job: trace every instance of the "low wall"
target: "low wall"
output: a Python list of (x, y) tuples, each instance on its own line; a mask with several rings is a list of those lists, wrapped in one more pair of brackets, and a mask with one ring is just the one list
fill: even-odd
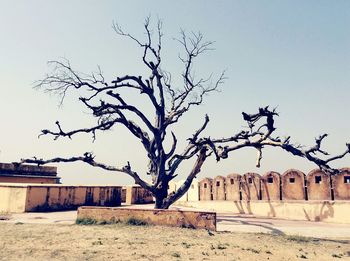
[(121, 206), (121, 187), (117, 186), (69, 186), (48, 184), (44, 185), (30, 184), (10, 184), (4, 183), (0, 185), (0, 211), (19, 213), (24, 212), (47, 211), (52, 211), (74, 209), (82, 205), (95, 206)]
[(333, 223), (343, 223), (350, 224), (350, 217), (349, 213), (350, 207), (350, 201), (195, 201), (191, 202), (176, 202), (175, 204), (180, 206), (193, 207), (203, 210), (214, 211), (222, 213), (243, 214), (248, 214), (259, 217), (277, 218), (293, 220), (315, 221), (319, 221)]
[(87, 218), (99, 221), (103, 221), (126, 222), (132, 218), (146, 222), (148, 224), (180, 227), (197, 228), (202, 228), (216, 231), (216, 212), (183, 211), (176, 210), (146, 209), (117, 208), (95, 207), (83, 207), (79, 207), (77, 217), (79, 219), (83, 219)]
[(25, 212), (26, 200), (27, 188), (23, 186), (1, 186), (0, 189), (0, 212), (7, 212), (18, 213)]

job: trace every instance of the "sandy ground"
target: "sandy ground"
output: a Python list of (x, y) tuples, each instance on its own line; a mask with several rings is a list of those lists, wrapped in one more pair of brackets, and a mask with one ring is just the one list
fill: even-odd
[(350, 259), (350, 240), (313, 239), (295, 236), (230, 232), (215, 232), (211, 235), (205, 230), (196, 230), (155, 226), (133, 226), (121, 224), (111, 225), (95, 225), (45, 224), (2, 223), (0, 225), (0, 260), (298, 260), (302, 259), (315, 260), (329, 260)]

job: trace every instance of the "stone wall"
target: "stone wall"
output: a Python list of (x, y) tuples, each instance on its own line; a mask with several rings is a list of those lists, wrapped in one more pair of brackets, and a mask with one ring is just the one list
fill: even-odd
[(2, 183), (0, 186), (0, 211), (21, 213), (19, 212), (53, 211), (75, 209), (80, 206), (121, 206), (121, 187), (117, 186), (73, 186), (55, 185), (47, 184), (43, 185), (23, 184), (10, 184)]
[(28, 183), (51, 184), (55, 184), (59, 183), (60, 179), (57, 175), (57, 168), (52, 166), (41, 166), (25, 164), (11, 163), (0, 163), (0, 183)]
[(212, 194), (213, 200), (225, 200), (225, 177), (221, 176), (218, 176), (214, 178), (212, 184)]
[(77, 217), (79, 219), (90, 219), (98, 221), (117, 222), (130, 222), (130, 220), (134, 220), (145, 222), (146, 224), (155, 225), (172, 226), (188, 228), (199, 228), (216, 231), (216, 212), (187, 211), (156, 209), (142, 209), (120, 208), (92, 207), (79, 207)]
[(212, 179), (209, 178), (205, 178), (199, 182), (199, 200), (212, 200)]
[[(232, 201), (254, 201), (263, 200), (267, 201), (292, 200), (350, 200), (350, 168), (343, 168), (339, 174), (331, 177), (325, 173), (318, 169), (311, 170), (307, 176), (299, 170), (293, 169), (288, 170), (281, 175), (274, 171), (268, 172), (262, 176), (256, 173), (247, 173), (242, 176), (238, 174), (230, 174), (225, 177), (219, 176), (213, 179), (205, 178), (199, 182), (198, 188), (199, 190), (199, 198), (196, 200), (205, 201), (212, 200), (217, 201), (221, 200)], [(191, 200), (188, 199), (183, 201), (196, 201), (194, 196)]]
[(240, 200), (240, 188), (241, 176), (238, 174), (232, 173), (227, 176), (225, 180), (226, 190), (226, 200)]
[(282, 183), (282, 199), (287, 200), (304, 200), (306, 199), (305, 190), (305, 174), (302, 172), (298, 170), (294, 169), (290, 169), (283, 173), (281, 177)]
[(134, 186), (136, 185), (132, 186), (126, 186), (125, 191), (125, 202), (127, 205), (136, 204), (145, 204), (154, 202), (152, 193), (139, 186)]
[(332, 199), (331, 190), (331, 181), (330, 176), (325, 173), (319, 169), (314, 169), (307, 175), (306, 180), (307, 190), (308, 200), (330, 200)]
[(261, 179), (261, 190), (262, 200), (280, 200), (281, 198), (281, 179), (280, 174), (274, 171), (270, 171), (265, 174)]
[(335, 176), (332, 177), (332, 182), (334, 194), (334, 199), (337, 200), (350, 200), (350, 168), (343, 168), (339, 174)]
[(260, 175), (255, 173), (247, 173), (245, 174), (244, 174), (241, 180), (241, 194), (242, 200), (259, 200), (260, 198)]
[[(350, 205), (350, 201), (338, 200), (340, 201), (303, 201), (299, 200), (289, 201), (267, 201), (263, 200), (257, 201), (229, 201), (199, 201), (177, 202), (179, 206), (215, 211), (219, 213), (232, 214), (233, 216), (242, 214), (246, 214), (257, 217), (275, 218), (297, 220), (323, 222), (335, 223), (350, 224), (350, 217), (349, 213)], [(262, 224), (253, 222), (254, 225), (264, 225)]]

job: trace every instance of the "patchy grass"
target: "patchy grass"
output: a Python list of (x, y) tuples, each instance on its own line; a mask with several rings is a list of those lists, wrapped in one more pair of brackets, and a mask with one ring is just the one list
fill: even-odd
[(105, 220), (99, 220), (88, 218), (77, 218), (75, 223), (78, 225), (105, 225), (122, 224), (134, 226), (144, 226), (148, 225), (148, 223), (142, 220), (134, 218), (130, 218), (127, 220), (123, 222), (118, 220), (113, 220), (109, 221)]
[(11, 213), (3, 211), (0, 211), (0, 220), (10, 220), (12, 216), (11, 217)]
[(308, 238), (296, 236), (291, 237), (265, 234), (215, 232), (215, 236), (210, 236), (206, 230), (194, 230), (156, 226), (139, 225), (138, 221), (132, 220), (130, 224), (115, 222), (113, 224), (99, 225), (97, 221), (84, 219), (76, 222), (80, 225), (48, 224), (26, 224), (16, 225), (12, 223), (0, 223), (0, 260), (131, 260), (250, 260), (300, 260), (304, 259), (322, 261), (345, 259), (349, 258), (349, 240), (328, 240)]
[(148, 225), (148, 223), (142, 220), (135, 218), (132, 217), (130, 218), (125, 222), (127, 225), (140, 226), (144, 226)]
[(89, 218), (77, 218), (75, 223), (78, 225), (95, 225), (97, 224), (97, 220)]
[(178, 252), (175, 252), (171, 253), (172, 258), (173, 257), (180, 258), (181, 256), (182, 255)]
[(294, 241), (298, 243), (303, 243), (310, 242), (314, 241), (314, 239), (309, 237), (306, 237), (298, 235), (286, 235), (285, 238), (290, 241)]

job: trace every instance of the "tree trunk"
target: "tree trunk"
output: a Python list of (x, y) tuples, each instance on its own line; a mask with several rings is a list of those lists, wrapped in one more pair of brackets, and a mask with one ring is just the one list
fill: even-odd
[(170, 206), (166, 206), (165, 207), (164, 202), (165, 197), (155, 196), (155, 207), (153, 208), (158, 209), (168, 209), (169, 207)]
[(162, 183), (160, 186), (153, 194), (155, 198), (155, 209), (168, 209), (170, 205), (171, 204), (166, 204), (165, 198), (166, 199), (168, 195), (168, 184), (166, 184)]

